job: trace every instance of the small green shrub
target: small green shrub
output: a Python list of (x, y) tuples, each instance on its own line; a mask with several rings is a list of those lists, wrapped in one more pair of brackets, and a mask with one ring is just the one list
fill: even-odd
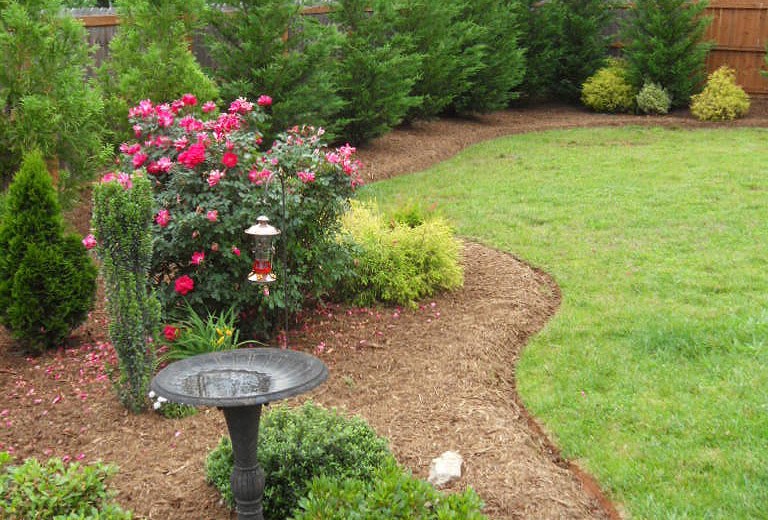
[(698, 119), (704, 121), (727, 121), (742, 117), (747, 114), (750, 106), (749, 96), (745, 92), (735, 81), (735, 71), (726, 66), (722, 66), (709, 76), (706, 86), (702, 92), (691, 97), (691, 112)]
[(407, 212), (397, 219), (388, 221), (372, 207), (354, 203), (352, 209), (343, 219), (343, 230), (350, 235), (352, 241), (358, 249), (352, 274), (342, 282), (342, 292), (352, 296), (356, 304), (367, 305), (377, 302), (393, 303), (413, 306), (417, 300), (441, 290), (455, 289), (463, 284), (463, 272), (460, 263), (460, 242), (455, 238), (449, 225), (441, 217), (435, 217), (419, 222), (423, 217), (417, 212)]
[(325, 520), (346, 520), (352, 518), (363, 520), (450, 520), (481, 520), (486, 518), (481, 512), (483, 505), (482, 501), (472, 489), (459, 493), (446, 495), (438, 491), (426, 481), (415, 478), (392, 462), (379, 469), (372, 480), (365, 481), (357, 479), (340, 480), (327, 477), (318, 478), (312, 481), (307, 496), (300, 500), (299, 507), (292, 516), (292, 520), (309, 520), (321, 518)]
[(630, 112), (634, 107), (636, 92), (634, 88), (628, 81), (624, 64), (618, 60), (609, 60), (608, 65), (600, 69), (583, 83), (581, 100), (584, 105), (598, 112)]
[(640, 111), (646, 114), (667, 114), (671, 107), (671, 98), (668, 92), (658, 84), (653, 82), (646, 82), (636, 97), (637, 106)]
[(65, 234), (58, 198), (41, 153), (36, 151), (27, 155), (9, 188), (0, 229), (0, 321), (25, 348), (37, 352), (59, 345), (69, 332), (83, 322), (94, 301), (97, 271), (78, 236)]
[(107, 489), (105, 480), (117, 471), (115, 467), (101, 464), (83, 465), (77, 463), (65, 464), (60, 458), (52, 458), (43, 464), (33, 458), (26, 459), (21, 466), (10, 465), (11, 459), (7, 453), (0, 451), (0, 512), (3, 518), (9, 520), (26, 520), (34, 518), (51, 518), (65, 520), (131, 520), (132, 514), (111, 501), (115, 493)]
[[(377, 436), (374, 430), (360, 417), (347, 418), (334, 410), (328, 410), (307, 402), (301, 407), (293, 409), (283, 406), (274, 407), (262, 416), (259, 437), (258, 459), (266, 475), (266, 483), (263, 502), (266, 520), (285, 520), (298, 504), (299, 499), (306, 494), (306, 488), (314, 477), (326, 476), (335, 480), (353, 478), (369, 481), (378, 467), (394, 460), (385, 440)], [(223, 438), (219, 446), (210, 453), (206, 462), (206, 477), (222, 494), (226, 502), (231, 506), (235, 503), (231, 492), (230, 475), (233, 467), (232, 448), (229, 438)]]

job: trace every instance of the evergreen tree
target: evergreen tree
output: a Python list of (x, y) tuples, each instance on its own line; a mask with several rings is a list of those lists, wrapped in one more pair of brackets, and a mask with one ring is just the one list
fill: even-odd
[(558, 59), (556, 80), (552, 87), (552, 92), (555, 97), (577, 103), (581, 94), (581, 85), (605, 63), (611, 38), (605, 30), (614, 17), (614, 3), (603, 0), (558, 0), (562, 14), (561, 29), (559, 40), (561, 51)]
[(218, 90), (214, 82), (204, 74), (191, 51), (190, 46), (194, 33), (202, 24), (201, 15), (206, 7), (205, 0), (118, 0), (116, 4), (120, 21), (117, 33), (110, 42), (110, 59), (102, 65), (99, 74), (100, 80), (107, 95), (107, 112), (110, 128), (117, 129), (113, 141), (119, 142), (127, 136), (127, 109), (145, 98), (160, 103), (179, 99), (183, 94), (192, 93), (202, 101), (218, 98)]
[(520, 38), (521, 44), (526, 49), (525, 60), (526, 66), (524, 79), (521, 89), (525, 97), (530, 100), (542, 100), (550, 98), (559, 78), (559, 64), (562, 57), (567, 52), (563, 38), (563, 25), (566, 10), (560, 1), (551, 1), (543, 3), (538, 0), (520, 0), (519, 19), (522, 33)]
[(627, 62), (630, 80), (638, 90), (647, 81), (659, 84), (671, 94), (673, 107), (687, 106), (691, 95), (699, 89), (705, 77), (705, 60), (711, 44), (701, 41), (711, 19), (702, 15), (708, 2), (687, 0), (636, 0), (622, 29), (623, 54)]
[(342, 46), (339, 75), (340, 93), (346, 104), (340, 115), (344, 123), (341, 135), (352, 143), (360, 144), (384, 133), (402, 121), (408, 111), (412, 110), (421, 103), (421, 98), (411, 93), (418, 76), (422, 56), (415, 52), (411, 36), (395, 31), (396, 12), (393, 3), (388, 0), (339, 0), (333, 4), (332, 19), (346, 36)]
[(477, 66), (469, 78), (471, 87), (456, 98), (451, 106), (452, 110), (459, 113), (487, 112), (506, 108), (511, 100), (517, 98), (519, 94), (516, 90), (523, 80), (525, 73), (525, 61), (524, 50), (519, 45), (520, 28), (518, 22), (519, 7), (516, 0), (474, 0), (467, 3), (461, 18), (474, 24), (478, 29), (464, 43), (465, 49), (480, 49)]
[(411, 94), (421, 97), (422, 103), (415, 106), (407, 113), (407, 119), (430, 118), (441, 114), (457, 96), (471, 88), (470, 78), (480, 66), (478, 60), (481, 46), (468, 43), (479, 30), (474, 23), (463, 19), (462, 15), (467, 6), (467, 0), (403, 0), (397, 6), (395, 28), (397, 32), (410, 35), (414, 45), (414, 51), (422, 56), (421, 68)]
[(96, 285), (96, 269), (77, 235), (65, 235), (57, 196), (41, 153), (36, 151), (26, 156), (20, 169), (10, 186), (5, 204), (5, 211), (0, 228), (0, 321), (24, 347), (37, 352), (58, 345), (71, 330), (83, 322), (94, 301)]
[(20, 165), (23, 154), (29, 149), (38, 148), (52, 164), (58, 165), (76, 180), (89, 179), (98, 167), (103, 164), (103, 103), (99, 92), (86, 81), (86, 70), (92, 63), (85, 30), (82, 23), (61, 14), (60, 0), (0, 0), (0, 179), (9, 180)]
[(271, 110), (273, 134), (300, 123), (324, 127), (331, 135), (339, 129), (335, 118), (345, 104), (338, 94), (336, 57), (342, 40), (334, 26), (321, 24), (315, 17), (300, 15), (300, 4), (292, 0), (244, 0), (224, 2), (225, 9), (210, 9), (208, 19), (213, 30), (206, 41), (216, 65), (213, 73), (220, 82), (222, 96), (230, 101), (242, 96), (255, 100), (262, 94), (270, 95), (274, 101)]

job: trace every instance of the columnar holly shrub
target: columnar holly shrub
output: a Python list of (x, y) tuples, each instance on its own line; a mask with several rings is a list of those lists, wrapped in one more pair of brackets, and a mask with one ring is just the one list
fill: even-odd
[(271, 108), (272, 135), (294, 125), (303, 123), (324, 127), (332, 135), (344, 124), (337, 116), (345, 103), (338, 94), (337, 59), (342, 37), (333, 25), (321, 24), (314, 16), (302, 16), (300, 3), (290, 0), (254, 0), (234, 1), (230, 0), (219, 4), (227, 9), (210, 8), (208, 18), (211, 27), (206, 40), (216, 65), (212, 72), (220, 83), (222, 96), (226, 99), (233, 100), (240, 96), (255, 98), (262, 92), (270, 92), (274, 102)]
[[(262, 95), (255, 104), (240, 98), (221, 114), (212, 102), (203, 103), (200, 115), (196, 97), (187, 95), (169, 104), (154, 105), (147, 100), (130, 110), (130, 119), (137, 141), (121, 145), (124, 171), (144, 168), (153, 180), (156, 205), (153, 228), (155, 244), (152, 266), (155, 286), (167, 314), (186, 301), (200, 314), (223, 312), (231, 307), (242, 317), (252, 318), (260, 329), (267, 330), (280, 309), (298, 310), (306, 294), (327, 291), (341, 275), (345, 252), (335, 242), (339, 216), (345, 211), (354, 187), (361, 182), (358, 171), (360, 164), (352, 158), (355, 149), (347, 145), (334, 150), (323, 149), (321, 128), (295, 127), (282, 134), (264, 151), (259, 126), (267, 120), (263, 109), (272, 99)], [(279, 258), (286, 257), (288, 273), (279, 260), (274, 267), (280, 280), (266, 291), (246, 281), (253, 262), (245, 231), (262, 214), (268, 216), (276, 226), (282, 229)], [(283, 276), (287, 281), (287, 299), (283, 289)], [(283, 198), (286, 210), (283, 216)]]
[(36, 150), (27, 155), (9, 188), (0, 229), (0, 322), (28, 349), (39, 352), (59, 345), (71, 330), (83, 322), (93, 304), (96, 286), (96, 269), (81, 242), (81, 238), (73, 234), (65, 234), (58, 198), (41, 153)]
[(151, 183), (145, 176), (122, 173), (108, 173), (94, 189), (93, 224), (96, 234), (97, 251), (101, 260), (110, 318), (109, 336), (118, 356), (119, 374), (115, 382), (118, 396), (123, 404), (136, 413), (146, 407), (148, 385), (155, 363), (155, 353), (152, 341), (157, 332), (160, 305), (150, 286), (150, 272), (152, 253), (153, 200)]
[(667, 89), (672, 99), (672, 107), (687, 107), (691, 95), (698, 90), (705, 77), (705, 62), (710, 44), (701, 40), (712, 18), (703, 16), (707, 1), (677, 0), (636, 0), (623, 26), (621, 37), (623, 44), (622, 54), (626, 61), (629, 80), (638, 91), (646, 81), (655, 82)]
[(56, 163), (75, 180), (87, 180), (100, 165), (103, 154), (102, 136), (103, 130), (103, 103), (100, 95), (85, 78), (86, 70), (92, 63), (85, 30), (81, 23), (62, 13), (60, 0), (7, 0), (0, 3), (0, 179), (9, 179), (18, 168), (25, 152), (37, 147), (51, 163)]

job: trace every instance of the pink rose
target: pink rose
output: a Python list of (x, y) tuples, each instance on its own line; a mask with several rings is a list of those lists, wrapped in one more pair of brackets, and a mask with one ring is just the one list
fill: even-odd
[(218, 211), (216, 210), (208, 210), (206, 214), (206, 218), (211, 222), (216, 222), (218, 219)]
[(222, 163), (225, 167), (230, 168), (234, 168), (238, 163), (238, 159), (237, 155), (231, 152), (225, 152), (222, 157)]
[(87, 250), (93, 249), (97, 244), (97, 242), (95, 238), (92, 234), (88, 234), (87, 236), (83, 238), (82, 242), (84, 246)]
[(302, 182), (306, 183), (310, 183), (314, 181), (315, 179), (315, 173), (311, 171), (301, 171), (297, 173), (297, 175)]
[(233, 245), (231, 250), (233, 254), (239, 257), (241, 253), (239, 248)]
[(169, 223), (171, 219), (169, 211), (166, 209), (161, 209), (155, 217), (155, 222), (161, 227), (166, 227)]
[(197, 97), (190, 93), (188, 93), (183, 95), (181, 99), (184, 104), (185, 105), (190, 106), (194, 106), (198, 103)]
[(205, 146), (199, 142), (192, 145), (178, 156), (178, 161), (186, 167), (191, 169), (205, 161)]
[(271, 105), (273, 100), (270, 96), (266, 95), (261, 95), (257, 100), (257, 104), (262, 107), (269, 106)]
[(174, 287), (175, 291), (183, 296), (194, 290), (194, 282), (192, 278), (187, 275), (183, 275), (175, 280)]
[(166, 325), (163, 330), (163, 335), (167, 342), (171, 342), (175, 341), (180, 335), (180, 330), (176, 327), (170, 325)]
[(204, 103), (202, 107), (202, 111), (205, 113), (208, 113), (213, 111), (217, 108), (215, 103), (213, 101), (209, 101), (205, 103)]
[(133, 156), (132, 163), (135, 169), (137, 169), (141, 167), (148, 158), (149, 157), (145, 154), (141, 152), (137, 153)]
[(125, 189), (129, 189), (132, 188), (132, 180), (130, 175), (125, 173), (119, 173), (117, 176), (117, 180), (120, 185)]
[(212, 170), (209, 174), (207, 178), (207, 181), (210, 187), (212, 187), (216, 186), (224, 175), (221, 171), (217, 170)]
[(200, 265), (203, 261), (205, 257), (205, 253), (203, 252), (195, 252), (192, 254), (191, 263), (194, 265)]
[(114, 172), (109, 172), (102, 177), (101, 182), (102, 183), (107, 183), (116, 180), (117, 178)]

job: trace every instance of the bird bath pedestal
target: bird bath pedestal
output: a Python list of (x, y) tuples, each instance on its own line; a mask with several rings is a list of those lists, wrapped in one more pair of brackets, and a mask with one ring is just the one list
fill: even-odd
[(213, 406), (223, 410), (232, 443), (234, 462), (231, 483), (239, 520), (263, 520), (262, 500), (265, 482), (265, 475), (257, 460), (258, 431), (262, 405), (309, 391), (324, 382), (329, 374), (326, 366), (317, 358), (301, 352), (272, 348), (250, 348), (199, 355), (172, 363), (159, 372), (151, 381), (151, 390), (172, 402), (196, 406)]

